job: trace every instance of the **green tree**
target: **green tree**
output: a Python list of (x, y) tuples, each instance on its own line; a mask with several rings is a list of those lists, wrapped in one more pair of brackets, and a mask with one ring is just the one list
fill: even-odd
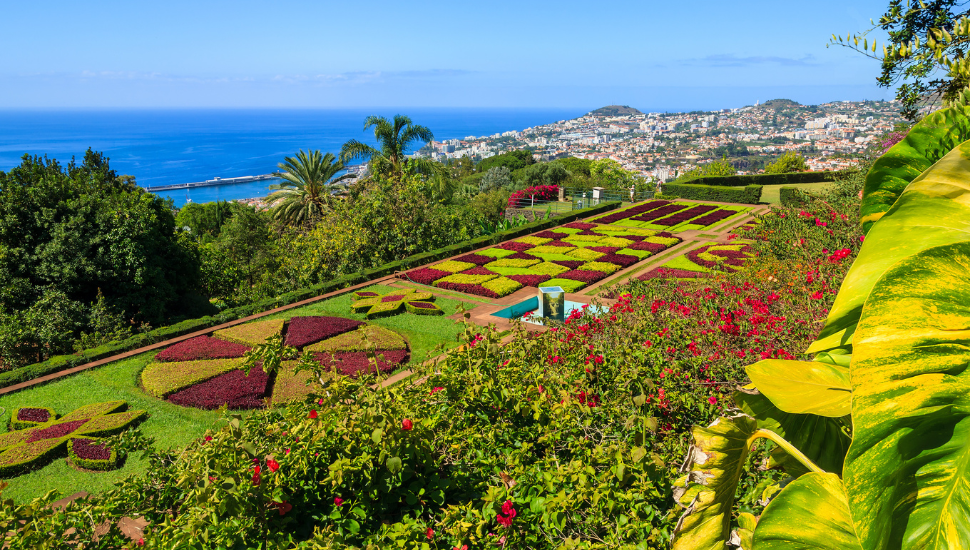
[(799, 154), (793, 151), (788, 151), (780, 157), (774, 162), (765, 167), (765, 174), (782, 174), (806, 171), (808, 168), (804, 158)]
[(267, 203), (272, 206), (273, 219), (288, 225), (302, 225), (314, 222), (332, 207), (333, 199), (332, 191), (340, 182), (351, 178), (352, 174), (336, 175), (344, 169), (343, 163), (336, 161), (336, 157), (331, 153), (322, 154), (318, 149), (308, 153), (300, 150), (295, 157), (287, 157), (278, 165), (282, 182), (269, 188), (275, 191), (266, 198)]
[(490, 169), (485, 174), (480, 183), (480, 192), (487, 192), (495, 189), (506, 188), (512, 183), (510, 169), (505, 166), (498, 166)]
[(504, 166), (512, 172), (526, 167), (536, 163), (531, 150), (516, 150), (486, 158), (479, 162), (476, 167), (477, 171), (481, 173), (488, 172), (491, 168)]
[(0, 171), (0, 309), (7, 312), (27, 310), (41, 298), (45, 288), (55, 288), (72, 301), (88, 305), (96, 300), (100, 289), (109, 307), (129, 319), (157, 324), (178, 313), (180, 298), (195, 288), (198, 280), (198, 260), (189, 246), (178, 237), (170, 203), (118, 178), (103, 155), (88, 150), (81, 165), (72, 161), (64, 168), (54, 160), (24, 155), (21, 165), (6, 173)]
[[(967, 18), (970, 13), (964, 0), (932, 0), (917, 2), (890, 0), (887, 10), (874, 26), (858, 34), (849, 33), (846, 37), (833, 35), (830, 44), (847, 47), (881, 62), (882, 71), (877, 80), (879, 86), (887, 88), (897, 87), (896, 99), (903, 103), (903, 115), (912, 120), (917, 119), (920, 108), (929, 103), (941, 100), (945, 103), (955, 101), (970, 82), (970, 62), (967, 58), (970, 44), (970, 22)], [(868, 34), (879, 29), (888, 34), (888, 42), (880, 51), (875, 39), (869, 41)]]
[(407, 150), (416, 143), (433, 141), (434, 137), (430, 129), (424, 126), (414, 125), (409, 117), (402, 115), (395, 115), (392, 122), (381, 116), (370, 116), (365, 119), (364, 132), (373, 127), (375, 138), (378, 144), (377, 148), (356, 140), (350, 140), (343, 145), (340, 156), (341, 161), (346, 163), (356, 159), (369, 161), (371, 170), (374, 174), (399, 180), (406, 166), (410, 163), (415, 164), (423, 171), (429, 171), (430, 163), (422, 162), (422, 159), (406, 159)]
[(610, 159), (602, 159), (593, 162), (591, 166), (590, 171), (595, 183), (605, 188), (613, 190), (627, 190), (642, 182), (643, 178), (633, 172), (624, 169), (617, 161)]
[(224, 223), (230, 219), (237, 207), (237, 203), (225, 201), (216, 201), (205, 203), (188, 203), (181, 208), (176, 215), (175, 222), (177, 230), (184, 230), (188, 227), (188, 232), (197, 239), (206, 240), (217, 238)]

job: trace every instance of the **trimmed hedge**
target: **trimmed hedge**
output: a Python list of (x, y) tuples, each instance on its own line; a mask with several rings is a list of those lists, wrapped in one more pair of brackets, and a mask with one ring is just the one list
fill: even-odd
[(267, 311), (378, 278), (492, 245), (576, 220), (600, 214), (617, 208), (621, 203), (617, 201), (604, 203), (551, 218), (537, 221), (501, 232), (484, 236), (416, 255), (356, 273), (343, 275), (326, 282), (289, 292), (276, 297), (222, 311), (216, 315), (187, 320), (119, 341), (112, 341), (100, 346), (71, 355), (58, 355), (41, 362), (21, 367), (0, 373), (0, 388), (6, 387), (166, 340)]
[(803, 191), (798, 188), (792, 187), (781, 187), (779, 190), (780, 202), (783, 206), (794, 207), (807, 203), (806, 197)]
[[(768, 174), (702, 177), (695, 179), (675, 182), (676, 186), (685, 184), (714, 186), (739, 187), (753, 185), (777, 185), (803, 183), (815, 183), (834, 180), (834, 178), (844, 176), (850, 172), (847, 171), (819, 171), (815, 172), (803, 172), (783, 174)], [(669, 184), (663, 184), (665, 193)]]
[(759, 204), (762, 190), (763, 185), (748, 185), (742, 188), (722, 186), (687, 184), (678, 184), (668, 183), (663, 185), (664, 195), (686, 199), (747, 204)]

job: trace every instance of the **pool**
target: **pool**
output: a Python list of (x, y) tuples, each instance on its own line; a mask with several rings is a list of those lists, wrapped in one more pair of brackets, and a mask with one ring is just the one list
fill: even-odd
[[(492, 314), (494, 316), (507, 319), (512, 319), (521, 318), (525, 322), (538, 325), (542, 325), (541, 318), (542, 314), (538, 297), (533, 297), (508, 307)], [(586, 304), (565, 300), (565, 306), (564, 314), (567, 318), (572, 312), (583, 308)], [(537, 319), (533, 321), (525, 318), (531, 315), (535, 315)], [(591, 310), (601, 309), (596, 306), (587, 306)]]

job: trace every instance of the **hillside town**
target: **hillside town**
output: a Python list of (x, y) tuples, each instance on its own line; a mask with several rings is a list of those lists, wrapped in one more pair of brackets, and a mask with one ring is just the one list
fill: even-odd
[(705, 112), (673, 113), (643, 113), (633, 108), (613, 106), (595, 110), (579, 118), (491, 135), (431, 142), (415, 154), (444, 162), (466, 156), (475, 161), (513, 150), (531, 149), (537, 160), (551, 160), (569, 156), (596, 160), (608, 158), (619, 162), (625, 168), (657, 181), (666, 182), (697, 165), (723, 158), (731, 160), (741, 174), (758, 173), (765, 164), (788, 151), (799, 152), (812, 170), (843, 170), (859, 163), (870, 142), (904, 122), (898, 103), (886, 101), (836, 102), (807, 106), (781, 99), (744, 107)]

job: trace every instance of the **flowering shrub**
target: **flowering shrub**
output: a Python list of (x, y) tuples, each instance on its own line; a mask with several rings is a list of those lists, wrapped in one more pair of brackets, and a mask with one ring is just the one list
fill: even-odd
[(242, 357), (251, 348), (247, 345), (231, 342), (203, 335), (177, 343), (156, 354), (155, 361), (167, 362), (172, 361), (189, 361), (209, 359), (225, 359)]
[[(356, 329), (365, 323), (359, 321), (337, 317), (315, 316), (301, 316), (291, 318), (288, 323), (285, 344), (300, 349), (309, 344), (335, 336)], [(362, 298), (374, 298), (380, 295), (376, 293), (365, 293), (359, 292), (354, 294)]]
[(513, 192), (508, 199), (508, 208), (518, 208), (534, 199), (536, 202), (541, 201), (553, 201), (558, 200), (559, 189), (559, 185), (540, 185)]
[(269, 379), (260, 366), (250, 369), (248, 375), (241, 370), (234, 370), (172, 393), (166, 398), (169, 402), (182, 406), (211, 410), (218, 409), (224, 406), (231, 410), (244, 410), (260, 408), (264, 407), (264, 399), (267, 395), (267, 387)]
[(283, 319), (267, 320), (251, 322), (213, 332), (213, 336), (216, 338), (249, 346), (256, 346), (265, 343), (269, 337), (277, 335), (281, 333), (284, 323)]

